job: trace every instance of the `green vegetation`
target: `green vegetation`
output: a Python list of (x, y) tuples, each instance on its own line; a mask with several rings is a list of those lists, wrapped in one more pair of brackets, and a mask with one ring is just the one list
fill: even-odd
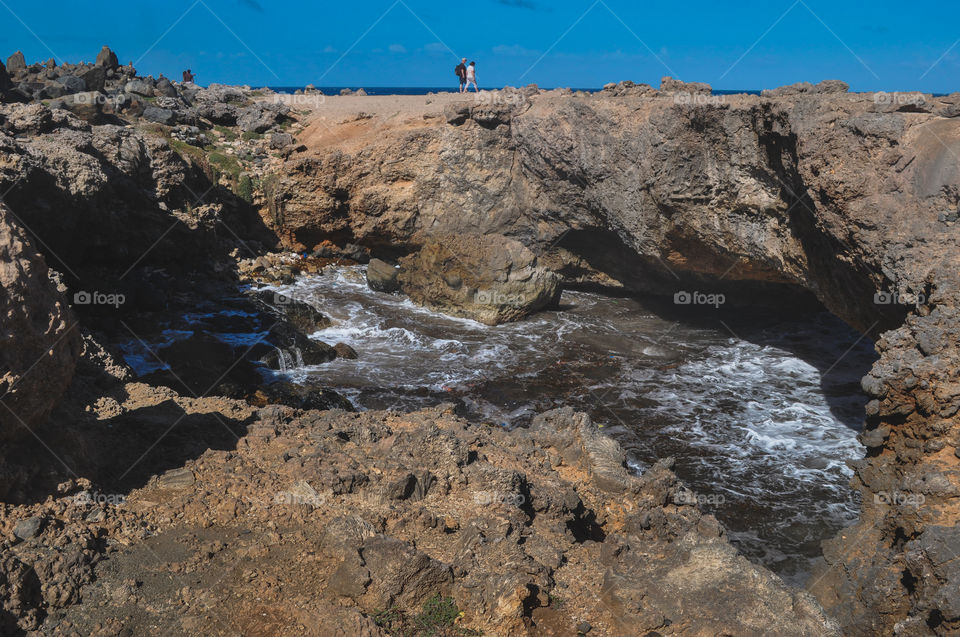
[(249, 131), (243, 133), (241, 137), (243, 141), (250, 141), (263, 139), (265, 134)]
[(232, 181), (236, 182), (239, 178), (242, 171), (242, 167), (236, 157), (219, 151), (214, 151), (209, 154), (207, 159), (212, 171), (211, 179), (215, 184), (222, 175), (227, 175)]
[(253, 182), (248, 174), (245, 173), (240, 176), (235, 193), (239, 197), (248, 203), (253, 204)]
[(395, 637), (470, 637), (482, 635), (482, 632), (458, 626), (456, 622), (463, 615), (452, 598), (437, 594), (425, 602), (421, 614), (411, 615), (396, 607), (374, 613), (372, 617), (377, 625)]
[(202, 164), (204, 160), (205, 156), (203, 149), (173, 138), (169, 138), (168, 141), (172, 149), (180, 155), (186, 161), (197, 164)]
[(234, 129), (221, 125), (216, 125), (214, 129), (221, 137), (225, 141), (234, 141), (239, 137)]
[(558, 609), (563, 607), (565, 603), (564, 599), (558, 596), (551, 594), (548, 595), (549, 602), (549, 606), (553, 607)]

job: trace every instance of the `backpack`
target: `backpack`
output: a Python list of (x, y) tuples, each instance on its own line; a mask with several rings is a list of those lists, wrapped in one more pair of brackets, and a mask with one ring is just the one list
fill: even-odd
[(458, 78), (461, 77), (461, 70), (462, 64), (458, 64), (455, 68), (455, 74)]

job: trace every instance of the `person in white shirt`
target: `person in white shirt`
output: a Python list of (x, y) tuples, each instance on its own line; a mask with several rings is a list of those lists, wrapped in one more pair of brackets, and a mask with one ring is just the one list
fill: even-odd
[(469, 65), (466, 70), (466, 85), (463, 92), (467, 92), (471, 83), (472, 83), (475, 89), (475, 92), (479, 92), (476, 79), (476, 63), (472, 61)]

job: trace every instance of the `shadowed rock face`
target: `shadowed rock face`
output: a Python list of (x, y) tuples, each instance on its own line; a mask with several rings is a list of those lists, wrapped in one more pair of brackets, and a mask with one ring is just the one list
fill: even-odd
[[(80, 350), (80, 339), (75, 320), (64, 296), (49, 278), (46, 264), (8, 208), (0, 202), (0, 327), (5, 345), (0, 350), (0, 443), (30, 436), (30, 429), (41, 423), (51, 411), (71, 380)], [(0, 474), (0, 497), (6, 492), (7, 485)]]
[(590, 282), (661, 294), (693, 289), (752, 290), (761, 304), (767, 290), (805, 288), (845, 321), (877, 340), (881, 358), (863, 384), (871, 397), (864, 440), (870, 451), (857, 467), (855, 481), (865, 500), (861, 522), (827, 545), (825, 570), (813, 579), (813, 591), (851, 634), (924, 629), (946, 634), (960, 629), (960, 559), (949, 549), (960, 487), (958, 318), (960, 257), (957, 224), (960, 195), (960, 96), (937, 98), (917, 94), (908, 100), (845, 93), (840, 84), (787, 87), (764, 95), (677, 99), (677, 95), (638, 87), (614, 87), (597, 96), (500, 92), (419, 123), (349, 122), (318, 149), (289, 162), (283, 180), (278, 232), (291, 244), (311, 245), (326, 236), (343, 237), (380, 250), (415, 250), (433, 236), (468, 233), (512, 236), (568, 282)]

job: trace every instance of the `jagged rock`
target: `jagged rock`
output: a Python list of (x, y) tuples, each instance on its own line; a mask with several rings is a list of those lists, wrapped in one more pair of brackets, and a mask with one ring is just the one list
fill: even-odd
[(697, 82), (685, 82), (666, 76), (661, 79), (660, 91), (667, 93), (684, 92), (694, 94), (711, 94), (712, 88), (709, 84)]
[(143, 96), (150, 97), (154, 96), (154, 88), (152, 83), (142, 79), (135, 79), (126, 83), (124, 90), (127, 93)]
[(459, 235), (430, 238), (420, 251), (401, 260), (399, 278), (402, 290), (415, 302), (440, 312), (474, 319), (489, 325), (518, 320), (557, 301), (560, 294), (560, 281), (556, 275), (539, 266), (535, 255), (518, 241), (499, 235)]
[(6, 68), (4, 64), (0, 61), (0, 92), (5, 91), (12, 87), (12, 83)]
[(202, 102), (217, 103), (240, 103), (246, 101), (249, 96), (249, 92), (240, 87), (217, 84), (212, 84), (198, 91), (196, 98)]
[(290, 146), (296, 141), (292, 134), (279, 132), (277, 133), (273, 133), (270, 137), (270, 149), (281, 150)]
[(236, 107), (230, 104), (223, 102), (202, 102), (197, 105), (196, 109), (197, 115), (208, 120), (217, 125), (229, 126), (233, 126), (237, 124), (238, 113)]
[(67, 94), (68, 90), (64, 85), (57, 83), (52, 83), (47, 85), (36, 94), (36, 99), (54, 99), (59, 98)]
[(21, 51), (17, 51), (7, 59), (6, 66), (7, 71), (14, 74), (24, 70), (27, 68), (24, 56)]
[(170, 126), (176, 125), (177, 120), (177, 116), (175, 111), (158, 107), (157, 106), (149, 105), (144, 110), (142, 116), (146, 120)]
[(237, 124), (244, 132), (264, 133), (284, 120), (289, 108), (281, 104), (256, 104), (240, 111), (238, 117)]
[(57, 81), (70, 93), (77, 93), (87, 91), (87, 85), (84, 80), (74, 75), (67, 75), (65, 76), (61, 76)]
[(98, 66), (90, 66), (85, 70), (77, 72), (77, 77), (81, 78), (84, 82), (88, 91), (97, 91), (104, 92), (106, 83), (106, 71), (104, 67)]
[(119, 65), (118, 57), (109, 47), (105, 45), (98, 54), (96, 58), (96, 66), (102, 67), (106, 69), (117, 69)]
[(155, 90), (161, 96), (173, 98), (178, 97), (178, 92), (170, 80), (162, 76), (156, 83)]
[[(5, 408), (0, 410), (0, 440), (7, 441), (30, 435), (29, 431), (44, 421), (71, 380), (80, 351), (80, 339), (73, 315), (64, 297), (49, 280), (46, 262), (36, 251), (10, 210), (0, 202), (0, 285), (3, 310), (0, 314), (0, 324), (8, 346), (15, 341), (16, 347), (4, 347), (0, 356), (0, 390)], [(0, 491), (5, 491), (5, 480), (0, 475)]]
[(103, 106), (107, 101), (106, 96), (101, 93), (95, 92), (83, 92), (69, 95), (63, 97), (52, 101), (48, 106), (52, 109), (60, 109), (68, 111), (72, 113), (82, 120), (92, 123), (98, 122), (103, 112)]
[(376, 291), (392, 293), (400, 291), (400, 285), (398, 277), (399, 272), (397, 267), (381, 260), (377, 259), (371, 259), (366, 270), (366, 278), (368, 286), (372, 289)]

